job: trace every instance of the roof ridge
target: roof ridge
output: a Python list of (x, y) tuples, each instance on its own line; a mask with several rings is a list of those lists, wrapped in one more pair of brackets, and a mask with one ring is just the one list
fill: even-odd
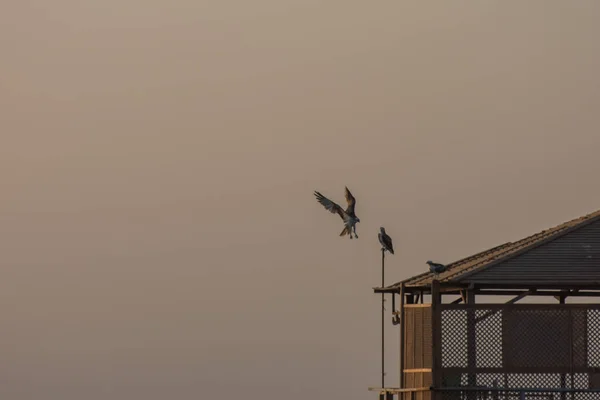
[[(523, 239), (522, 241), (528, 244), (519, 249), (509, 253), (503, 257), (495, 259), (489, 264), (483, 266), (476, 270), (474, 269), (469, 269), (463, 277), (469, 276), (475, 273), (480, 272), (501, 262), (508, 260), (528, 251), (555, 240), (567, 234), (583, 227), (599, 218), (600, 218), (600, 209), (584, 216), (577, 218), (571, 220), (540, 232)], [(543, 237), (541, 240), (533, 240), (534, 237), (539, 236), (543, 236), (544, 233), (551, 231), (547, 237)]]
[[(582, 216), (573, 219), (535, 233), (513, 242), (509, 242), (499, 245), (447, 264), (448, 270), (440, 280), (447, 281), (459, 275), (467, 276), (480, 271), (488, 267), (516, 256), (543, 244), (556, 239), (585, 225), (592, 220), (600, 217), (600, 209)], [(402, 283), (414, 282), (415, 287), (421, 283), (428, 284), (428, 280), (435, 275), (428, 271), (406, 279), (392, 286)], [(473, 265), (469, 265), (472, 261)]]

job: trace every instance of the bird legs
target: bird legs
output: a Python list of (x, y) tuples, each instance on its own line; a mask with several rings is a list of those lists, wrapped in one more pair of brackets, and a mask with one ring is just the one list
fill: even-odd
[(344, 229), (341, 233), (340, 236), (348, 235), (350, 239), (353, 239), (353, 231), (354, 233), (354, 237), (358, 239), (358, 235), (356, 233), (356, 229), (355, 225), (352, 226), (346, 225)]

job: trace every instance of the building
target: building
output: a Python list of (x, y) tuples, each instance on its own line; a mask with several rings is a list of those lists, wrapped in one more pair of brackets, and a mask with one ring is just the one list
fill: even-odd
[[(447, 271), (436, 276), (428, 272), (389, 286), (374, 288), (375, 293), (391, 294), (394, 324), (400, 327), (400, 374), (394, 387), (370, 388), (386, 399), (398, 398), (422, 400), (461, 399), (600, 399), (600, 246), (600, 210), (515, 242), (509, 242), (447, 265)], [(537, 301), (524, 303), (519, 301), (527, 297)]]

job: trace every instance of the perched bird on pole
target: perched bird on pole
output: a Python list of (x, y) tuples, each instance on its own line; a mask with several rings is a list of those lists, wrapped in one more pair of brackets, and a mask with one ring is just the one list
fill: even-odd
[(431, 261), (427, 261), (427, 265), (428, 264), (430, 268), (430, 272), (434, 273), (437, 277), (438, 274), (443, 272), (446, 271), (446, 266), (442, 264), (436, 263)]
[(344, 210), (337, 204), (327, 198), (317, 191), (314, 192), (318, 202), (323, 205), (326, 209), (332, 213), (337, 213), (342, 219), (344, 223), (344, 228), (340, 235), (341, 236), (349, 235), (350, 239), (353, 239), (352, 232), (354, 232), (354, 237), (358, 238), (356, 231), (356, 223), (360, 223), (360, 219), (355, 215), (355, 207), (356, 201), (355, 199), (347, 187), (345, 187), (345, 196), (347, 203), (347, 208)]
[(391, 237), (387, 234), (384, 227), (380, 227), (380, 233), (378, 234), (378, 238), (383, 250), (386, 251), (391, 252), (389, 253), (394, 254), (394, 252), (393, 245)]

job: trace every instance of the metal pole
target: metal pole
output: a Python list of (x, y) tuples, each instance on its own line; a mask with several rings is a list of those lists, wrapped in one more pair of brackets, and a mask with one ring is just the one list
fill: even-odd
[(404, 369), (405, 337), (405, 291), (405, 283), (403, 282), (400, 289), (400, 307), (399, 311), (400, 313), (400, 341), (399, 348), (400, 346), (399, 357), (399, 387), (403, 389), (404, 387)]
[[(385, 317), (384, 300), (384, 293), (382, 293), (382, 314), (381, 325), (382, 323), (381, 330), (381, 370), (382, 388), (386, 387), (385, 386), (385, 366), (384, 368), (385, 363), (384, 344), (384, 321)], [(385, 262), (385, 250), (386, 249), (382, 248), (382, 282), (381, 287), (384, 288), (384, 280), (385, 274), (384, 270)]]

